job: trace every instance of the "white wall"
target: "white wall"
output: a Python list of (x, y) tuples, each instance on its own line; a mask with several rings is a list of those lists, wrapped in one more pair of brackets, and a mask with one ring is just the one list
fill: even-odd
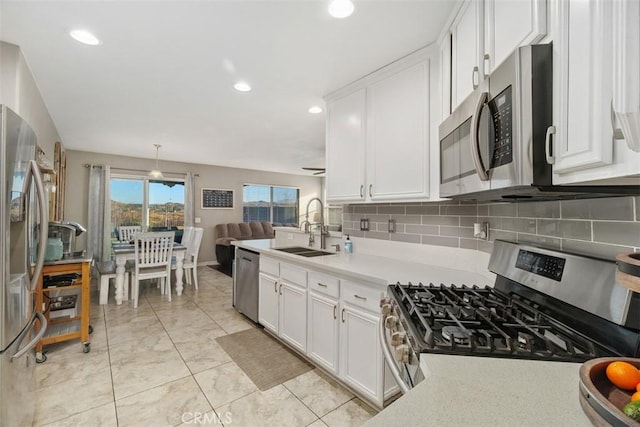
[[(298, 187), (300, 191), (300, 212), (303, 216), (308, 201), (314, 197), (322, 197), (322, 178), (310, 176), (301, 176), (252, 170), (165, 161), (161, 160), (158, 167), (168, 176), (167, 172), (183, 173), (190, 172), (200, 175), (195, 180), (195, 216), (201, 218), (201, 223), (196, 225), (205, 229), (198, 262), (215, 262), (214, 226), (219, 223), (242, 222), (242, 188), (245, 183)], [(87, 208), (88, 190), (88, 170), (84, 164), (102, 164), (109, 165), (113, 168), (129, 168), (141, 170), (152, 170), (155, 165), (154, 152), (150, 146), (150, 158), (146, 159), (72, 150), (66, 150), (67, 162), (67, 181), (65, 211), (65, 219), (87, 224), (88, 212)], [(201, 188), (234, 189), (234, 209), (200, 209), (200, 200)], [(82, 238), (78, 243), (78, 250), (84, 248), (85, 242)]]
[(25, 120), (35, 132), (38, 144), (43, 150), (53, 165), (54, 145), (56, 141), (61, 141), (59, 134), (43, 100), (38, 87), (23, 55), (18, 46), (4, 42), (0, 42), (0, 103), (9, 107)]

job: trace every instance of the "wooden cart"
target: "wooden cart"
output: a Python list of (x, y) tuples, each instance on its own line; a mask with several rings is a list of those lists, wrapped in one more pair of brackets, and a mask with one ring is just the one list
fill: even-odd
[[(45, 263), (34, 295), (37, 309), (45, 315), (48, 321), (47, 332), (36, 346), (36, 362), (41, 363), (47, 360), (42, 351), (43, 346), (68, 340), (79, 339), (82, 345), (82, 351), (87, 354), (90, 350), (90, 343), (89, 336), (91, 327), (89, 323), (90, 315), (90, 273), (91, 257), (57, 261), (50, 263)], [(57, 285), (45, 287), (45, 281), (61, 277), (71, 277), (66, 275), (73, 275), (78, 276), (70, 283), (64, 283)], [(73, 302), (73, 307), (68, 306)]]

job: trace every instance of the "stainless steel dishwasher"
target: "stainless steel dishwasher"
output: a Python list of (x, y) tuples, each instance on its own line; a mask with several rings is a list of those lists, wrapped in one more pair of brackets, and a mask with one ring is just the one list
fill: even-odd
[(233, 305), (237, 310), (255, 322), (258, 322), (258, 306), (259, 272), (259, 254), (255, 252), (250, 251), (240, 248), (236, 248), (236, 253), (234, 263), (233, 286)]

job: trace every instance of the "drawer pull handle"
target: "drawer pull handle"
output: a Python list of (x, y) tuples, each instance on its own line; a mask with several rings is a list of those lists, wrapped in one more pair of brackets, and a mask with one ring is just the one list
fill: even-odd
[(368, 299), (365, 297), (363, 297), (356, 294), (354, 294), (354, 297), (361, 300), (365, 301)]
[(341, 312), (341, 319), (343, 323), (345, 322), (344, 315), (345, 311), (344, 307)]
[(318, 286), (325, 287), (326, 289), (327, 285), (319, 282), (318, 283), (317, 282)]
[(275, 281), (274, 284), (274, 292), (278, 293), (276, 292), (278, 292), (277, 285), (278, 287), (278, 281)]
[(337, 310), (337, 306), (334, 305), (333, 308), (333, 318), (336, 319), (337, 319), (337, 315), (336, 310)]

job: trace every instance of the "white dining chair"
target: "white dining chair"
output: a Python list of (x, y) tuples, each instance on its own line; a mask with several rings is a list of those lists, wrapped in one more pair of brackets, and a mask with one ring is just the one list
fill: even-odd
[(167, 294), (169, 302), (171, 299), (171, 270), (173, 247), (175, 232), (141, 232), (135, 234), (134, 242), (135, 254), (135, 266), (131, 292), (134, 299), (134, 309), (138, 306), (140, 280), (160, 279), (161, 295)]
[(125, 242), (129, 242), (133, 240), (135, 234), (142, 231), (140, 226), (122, 226), (118, 227), (118, 237), (120, 241)]
[(181, 244), (185, 246), (188, 246), (191, 238), (194, 227), (190, 226), (185, 226), (183, 232), (182, 238), (181, 240)]
[(197, 266), (198, 255), (203, 235), (203, 228), (194, 227), (191, 233), (190, 240), (188, 243), (183, 266), (185, 273), (187, 284), (194, 284), (195, 288), (198, 289)]

